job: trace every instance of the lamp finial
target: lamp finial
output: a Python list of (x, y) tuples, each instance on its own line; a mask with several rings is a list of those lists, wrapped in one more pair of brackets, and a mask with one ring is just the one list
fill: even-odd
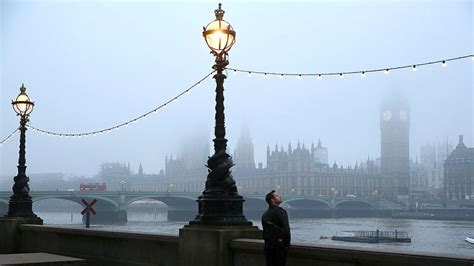
[(220, 2), (218, 5), (218, 9), (215, 10), (214, 13), (215, 11), (216, 20), (222, 20), (224, 15), (225, 11), (221, 9), (222, 4)]

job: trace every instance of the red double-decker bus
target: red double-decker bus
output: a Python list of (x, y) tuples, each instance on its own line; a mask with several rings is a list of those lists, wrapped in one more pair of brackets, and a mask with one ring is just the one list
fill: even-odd
[(80, 186), (80, 191), (107, 191), (107, 188), (106, 183), (81, 183)]

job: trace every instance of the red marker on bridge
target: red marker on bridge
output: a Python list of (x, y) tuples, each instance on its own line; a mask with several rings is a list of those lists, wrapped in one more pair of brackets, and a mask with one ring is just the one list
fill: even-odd
[(92, 211), (92, 214), (96, 215), (96, 211), (92, 208), (92, 204), (93, 205), (98, 201), (95, 199), (93, 199), (89, 204), (84, 198), (80, 200), (84, 205), (85, 207), (81, 212), (82, 215), (86, 214), (86, 228), (89, 228), (90, 226), (90, 214)]

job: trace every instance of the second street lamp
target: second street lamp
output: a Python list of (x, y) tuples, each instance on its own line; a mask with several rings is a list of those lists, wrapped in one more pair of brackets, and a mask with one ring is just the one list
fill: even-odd
[(214, 148), (214, 154), (208, 159), (207, 164), (209, 171), (203, 193), (198, 199), (198, 214), (194, 220), (189, 224), (202, 225), (251, 225), (252, 223), (247, 220), (243, 214), (243, 197), (238, 194), (236, 185), (231, 173), (230, 168), (234, 165), (231, 157), (226, 151), (227, 143), (225, 127), (224, 100), (224, 89), (223, 84), (226, 77), (223, 73), (224, 68), (229, 64), (227, 59), (228, 53), (235, 41), (236, 33), (230, 24), (223, 20), (224, 12), (219, 3), (219, 7), (214, 11), (216, 19), (208, 24), (203, 31), (203, 36), (212, 54), (216, 57), (214, 67), (216, 73), (213, 77), (216, 81), (215, 131)]
[(7, 217), (16, 217), (39, 218), (32, 212), (32, 200), (29, 194), (30, 189), (28, 184), (29, 178), (26, 174), (26, 160), (25, 156), (26, 130), (26, 124), (29, 120), (29, 116), (32, 111), (34, 106), (34, 102), (32, 102), (26, 93), (26, 89), (23, 84), (20, 88), (20, 93), (14, 101), (11, 102), (14, 110), (20, 118), (20, 140), (18, 168), (18, 174), (14, 177), (13, 194), (10, 198), (9, 205), (9, 209)]

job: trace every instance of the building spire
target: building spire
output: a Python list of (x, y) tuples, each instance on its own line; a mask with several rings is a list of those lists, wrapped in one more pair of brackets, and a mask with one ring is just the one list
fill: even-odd
[(140, 175), (144, 175), (143, 166), (142, 168), (142, 163), (140, 162), (138, 170), (138, 174)]

